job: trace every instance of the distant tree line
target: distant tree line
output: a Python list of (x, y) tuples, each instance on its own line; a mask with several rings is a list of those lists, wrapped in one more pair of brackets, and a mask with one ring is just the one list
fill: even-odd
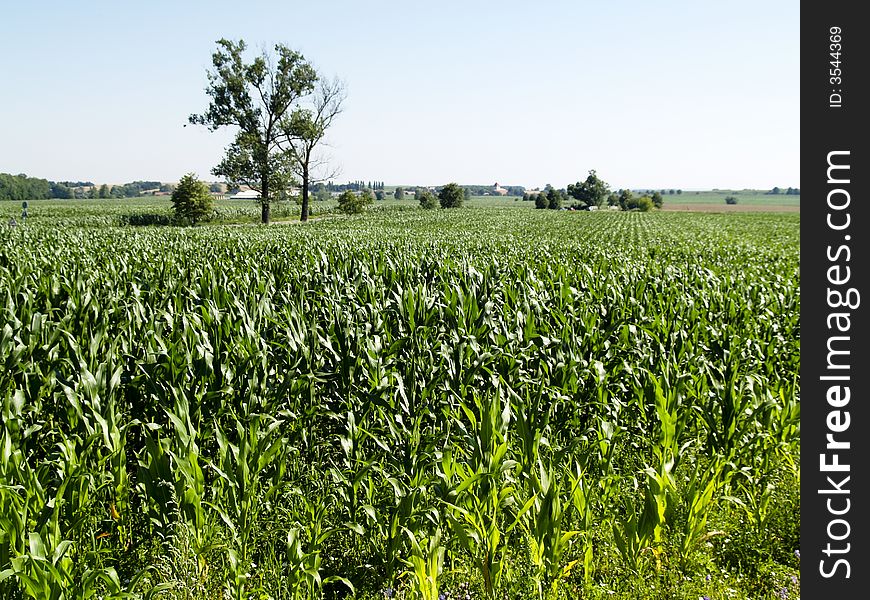
[(769, 191), (764, 193), (767, 195), (777, 195), (781, 194), (790, 195), (800, 195), (800, 191), (799, 188), (795, 188), (789, 187), (784, 191), (780, 188), (775, 186)]
[(50, 183), (44, 179), (27, 177), (25, 174), (13, 175), (2, 173), (0, 176), (0, 200), (26, 200), (48, 198), (51, 190)]
[(336, 184), (330, 181), (323, 185), (327, 191), (332, 192), (357, 191), (370, 190), (375, 191), (384, 189), (384, 182), (380, 181), (363, 181), (354, 181), (343, 184)]
[(318, 182), (310, 186), (310, 195), (312, 200), (319, 201), (324, 201), (330, 199), (334, 192), (363, 192), (368, 191), (373, 193), (373, 197), (378, 200), (382, 200), (386, 197), (384, 191), (385, 185), (383, 181), (354, 181), (344, 184), (336, 184), (332, 182)]
[(137, 197), (142, 195), (147, 191), (157, 190), (163, 192), (170, 192), (174, 189), (172, 185), (155, 181), (136, 181), (119, 185), (111, 185), (103, 184), (98, 186), (88, 181), (50, 181), (45, 179), (28, 177), (24, 174), (13, 175), (0, 173), (0, 200), (71, 199), (114, 199)]

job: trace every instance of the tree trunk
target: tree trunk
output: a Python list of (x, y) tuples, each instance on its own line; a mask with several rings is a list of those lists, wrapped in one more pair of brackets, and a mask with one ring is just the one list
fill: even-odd
[(261, 188), (261, 222), (268, 225), (270, 222), (270, 207), (268, 178), (263, 178)]
[(307, 168), (304, 168), (302, 178), (302, 203), (300, 220), (304, 222), (308, 220), (309, 214), (309, 176)]

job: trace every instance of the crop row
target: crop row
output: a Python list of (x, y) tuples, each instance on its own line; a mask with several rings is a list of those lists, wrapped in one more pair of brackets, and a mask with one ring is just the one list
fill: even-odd
[(286, 227), (124, 228), (34, 223), (0, 232), (0, 395), (4, 401), (0, 461), (0, 590), (10, 597), (88, 597), (88, 593), (207, 597), (220, 588), (231, 597), (311, 598), (353, 589), (361, 597), (386, 589), (433, 600), (464, 580), (486, 598), (505, 593), (574, 598), (605, 584), (616, 567), (635, 574), (700, 569), (712, 538), (729, 534), (708, 527), (709, 518), (761, 532), (785, 511), (777, 487), (799, 477), (799, 294), (797, 218), (783, 215), (553, 214), (484, 209), (451, 213), (393, 212)]

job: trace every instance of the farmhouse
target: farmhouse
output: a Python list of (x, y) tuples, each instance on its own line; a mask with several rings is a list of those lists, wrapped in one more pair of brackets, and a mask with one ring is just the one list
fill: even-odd
[(498, 182), (496, 182), (493, 186), (492, 193), (496, 195), (499, 195), (504, 196), (508, 194), (508, 190), (499, 186)]

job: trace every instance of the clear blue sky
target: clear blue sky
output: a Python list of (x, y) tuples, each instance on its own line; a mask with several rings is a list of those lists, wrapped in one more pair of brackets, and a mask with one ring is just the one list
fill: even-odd
[(206, 75), (217, 38), (244, 39), (253, 50), (280, 42), (300, 51), (323, 73), (340, 77), (348, 85), (345, 109), (329, 135), (331, 157), (341, 173), (336, 180), (382, 180), (388, 184), (490, 184), (563, 187), (594, 170), (614, 187), (679, 187), (685, 189), (799, 187), (799, 4), (792, 1), (521, 1), (385, 1), (120, 2), (82, 1), (5, 2), (0, 15), (0, 171), (52, 179), (119, 183), (135, 180), (174, 181), (191, 170), (207, 181), (231, 135), (186, 125), (188, 115), (207, 108)]

